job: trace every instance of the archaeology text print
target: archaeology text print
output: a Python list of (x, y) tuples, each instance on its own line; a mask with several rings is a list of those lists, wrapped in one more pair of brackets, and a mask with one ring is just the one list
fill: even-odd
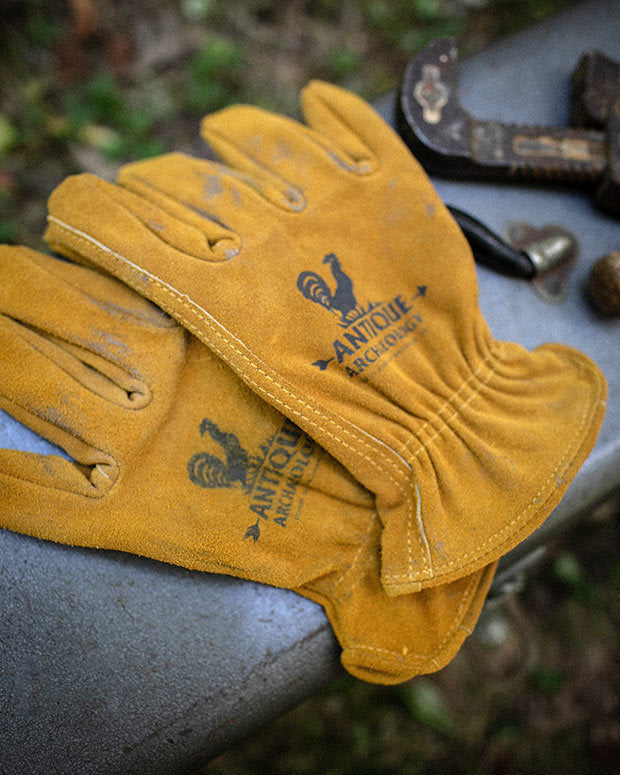
[(417, 310), (416, 300), (425, 298), (427, 286), (418, 286), (414, 294), (398, 294), (386, 302), (369, 302), (364, 305), (358, 304), (351, 279), (343, 270), (336, 254), (331, 253), (325, 256), (323, 263), (329, 265), (337, 288), (332, 292), (327, 282), (317, 272), (305, 271), (298, 276), (297, 287), (304, 297), (330, 311), (338, 319), (338, 326), (345, 330), (333, 340), (331, 357), (314, 361), (311, 365), (323, 371), (333, 362), (341, 365), (350, 377), (376, 375), (395, 357), (399, 355), (424, 333), (422, 316)]

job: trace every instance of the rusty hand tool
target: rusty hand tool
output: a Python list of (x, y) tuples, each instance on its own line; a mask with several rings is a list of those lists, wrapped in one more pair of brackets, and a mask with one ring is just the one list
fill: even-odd
[(594, 305), (599, 312), (606, 316), (620, 316), (620, 249), (600, 258), (593, 266), (589, 276), (588, 289)]
[(620, 94), (620, 63), (595, 50), (582, 55), (572, 76), (572, 87), (570, 125), (574, 127), (604, 128), (608, 119), (610, 106)]
[(616, 214), (620, 214), (620, 94), (610, 107), (606, 131), (580, 128), (552, 128), (511, 124), (474, 119), (461, 105), (458, 96), (457, 49), (453, 38), (439, 38), (432, 42), (417, 56), (410, 61), (405, 70), (397, 103), (397, 120), (401, 134), (425, 168), (432, 173), (450, 177), (481, 178), (505, 180), (541, 181), (578, 184), (596, 188), (596, 198), (600, 206)]

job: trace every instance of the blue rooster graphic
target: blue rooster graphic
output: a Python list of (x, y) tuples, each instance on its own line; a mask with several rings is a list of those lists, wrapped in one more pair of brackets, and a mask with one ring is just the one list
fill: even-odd
[(305, 298), (324, 307), (339, 317), (341, 324), (348, 325), (351, 321), (352, 313), (356, 313), (355, 317), (359, 316), (356, 298), (354, 293), (352, 280), (343, 270), (337, 255), (330, 253), (324, 256), (323, 264), (330, 264), (333, 277), (336, 282), (336, 290), (332, 292), (327, 283), (318, 273), (311, 271), (305, 271), (299, 274), (297, 281), (297, 287)]

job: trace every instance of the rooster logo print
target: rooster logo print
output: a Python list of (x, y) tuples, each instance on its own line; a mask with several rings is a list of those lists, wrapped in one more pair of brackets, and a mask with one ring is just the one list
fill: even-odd
[(187, 472), (191, 482), (204, 489), (231, 488), (241, 489), (248, 499), (248, 509), (258, 519), (246, 529), (244, 538), (257, 542), (261, 534), (261, 525), (271, 522), (285, 528), (290, 517), (294, 517), (303, 502), (301, 495), (303, 479), (311, 467), (317, 446), (298, 427), (288, 420), (274, 433), (263, 441), (253, 453), (246, 451), (234, 433), (224, 431), (212, 420), (204, 417), (199, 426), (201, 438), (209, 437), (221, 450), (220, 454), (203, 451), (197, 452), (190, 457), (187, 463)]
[(333, 361), (344, 368), (349, 377), (355, 377), (365, 372), (365, 379), (370, 372), (379, 370), (377, 362), (382, 361), (381, 369), (392, 357), (396, 357), (408, 347), (420, 333), (420, 327), (423, 321), (421, 314), (416, 311), (419, 301), (426, 296), (426, 285), (418, 285), (415, 294), (405, 293), (397, 294), (383, 301), (369, 301), (364, 305), (358, 303), (350, 276), (343, 270), (339, 258), (332, 252), (323, 258), (323, 264), (329, 264), (336, 288), (332, 291), (327, 281), (315, 271), (302, 271), (297, 278), (297, 289), (308, 300), (323, 307), (337, 317), (339, 328), (347, 329), (331, 342), (333, 354), (330, 358), (314, 360), (311, 365), (324, 372)]
[(331, 291), (328, 284), (318, 273), (311, 271), (304, 271), (298, 276), (297, 287), (305, 298), (326, 308), (338, 317), (340, 326), (346, 327), (352, 323), (366, 311), (358, 306), (352, 280), (344, 271), (337, 256), (330, 252), (323, 258), (323, 264), (330, 265), (332, 274), (336, 284), (335, 292)]
[(228, 488), (238, 486), (244, 488), (248, 485), (248, 473), (250, 466), (250, 457), (245, 449), (244, 450), (235, 434), (223, 432), (215, 423), (206, 418), (201, 422), (199, 430), (202, 437), (207, 433), (222, 449), (225, 456), (225, 461), (207, 452), (198, 452), (191, 457), (187, 465), (189, 478), (195, 484), (203, 488)]
[[(198, 486), (207, 489), (241, 487), (249, 496), (254, 485), (257, 473), (264, 460), (266, 446), (261, 449), (263, 454), (252, 456), (242, 447), (236, 435), (222, 431), (217, 424), (206, 418), (201, 423), (199, 428), (202, 438), (207, 434), (222, 449), (224, 460), (207, 452), (197, 452), (188, 460), (187, 469), (190, 480)], [(258, 522), (248, 528), (245, 537), (257, 541), (261, 533)]]

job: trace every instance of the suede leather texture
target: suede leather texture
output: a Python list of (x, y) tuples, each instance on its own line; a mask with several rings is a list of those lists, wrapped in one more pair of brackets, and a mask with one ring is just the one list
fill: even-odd
[(301, 93), (305, 124), (249, 106), (235, 106), (205, 118), (201, 131), (225, 164), (173, 154), (124, 167), (116, 187), (87, 174), (66, 181), (52, 194), (47, 239), (57, 251), (104, 268), (165, 309), (235, 371), (252, 390), (293, 421), (345, 466), (357, 481), (373, 493), (381, 522), (381, 580), (388, 595), (406, 594), (461, 578), (495, 561), (539, 526), (559, 501), (595, 442), (605, 412), (606, 382), (598, 367), (582, 353), (561, 344), (546, 344), (530, 353), (516, 343), (495, 340), (479, 310), (474, 262), (468, 243), (434, 190), (425, 173), (393, 130), (362, 100), (337, 87), (314, 81)]
[(351, 673), (372, 682), (395, 683), (444, 666), (454, 655), (478, 618), (495, 569), (495, 563), (465, 578), (430, 590), (393, 599), (385, 594), (379, 579), (380, 527), (371, 494), (298, 427), (251, 391), (223, 361), (161, 310), (114, 279), (96, 271), (24, 248), (0, 246), (0, 407), (65, 451), (70, 458), (0, 448), (0, 527), (71, 545), (125, 551), (197, 570), (226, 574), (293, 589), (323, 605), (342, 647), (342, 662)]

